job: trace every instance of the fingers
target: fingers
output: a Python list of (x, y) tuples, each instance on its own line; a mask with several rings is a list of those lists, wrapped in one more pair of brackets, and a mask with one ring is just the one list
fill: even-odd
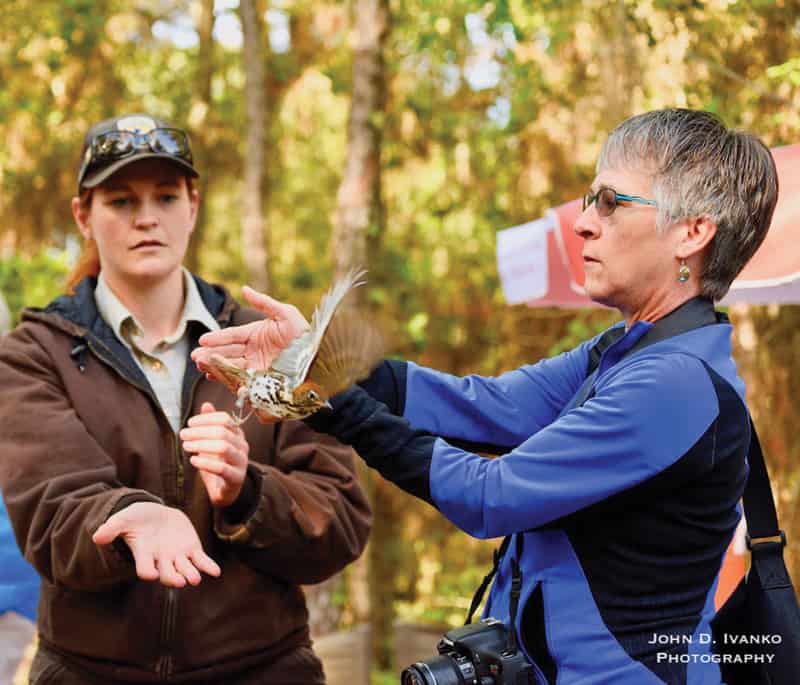
[(199, 340), (200, 344), (205, 347), (217, 347), (227, 345), (243, 344), (247, 342), (262, 323), (263, 322), (258, 321), (238, 326), (234, 326), (215, 331), (209, 332), (202, 335)]
[(201, 581), (201, 577), (200, 573), (191, 562), (189, 558), (185, 557), (177, 557), (174, 562), (174, 570), (190, 584), (194, 586), (198, 585)]
[(192, 551), (189, 556), (195, 567), (201, 571), (213, 577), (219, 577), (221, 574), (221, 570), (217, 563), (201, 549), (197, 549)]
[(190, 463), (198, 470), (207, 472), (221, 478), (226, 482), (236, 480), (238, 475), (238, 470), (229, 464), (215, 456), (211, 457), (205, 457), (198, 455), (190, 457)]
[[(246, 365), (244, 357), (245, 353), (245, 347), (244, 343), (215, 344), (212, 339), (209, 346), (195, 348), (191, 353), (191, 357), (196, 364), (207, 364), (211, 356), (215, 354), (225, 358), (228, 363), (232, 364), (244, 369)], [(233, 329), (225, 329), (226, 332)], [(205, 335), (209, 335), (213, 335), (210, 333)]]
[(151, 581), (159, 579), (159, 572), (152, 554), (148, 554), (142, 551), (133, 552), (137, 576), (143, 580)]
[(265, 294), (259, 292), (248, 286), (243, 286), (242, 293), (247, 302), (270, 318), (285, 319), (288, 312), (288, 308), (292, 306), (281, 302)]
[(192, 466), (199, 471), (213, 506), (218, 507), (227, 506), (234, 501), (240, 492), (245, 478), (249, 453), (249, 446), (241, 429), (227, 412), (218, 412), (211, 403), (205, 402), (201, 408), (201, 412), (190, 419), (186, 428), (180, 430), (180, 437), (185, 451), (191, 455), (189, 460)]
[[(201, 407), (201, 413), (193, 416), (187, 422), (187, 428), (181, 429), (180, 434), (181, 438), (187, 437), (222, 436), (225, 432), (220, 432), (216, 433), (210, 432), (207, 428), (213, 426), (223, 429), (238, 430), (235, 422), (228, 412), (216, 411), (211, 403), (205, 402)], [(192, 430), (199, 428), (207, 427), (204, 430)], [(210, 410), (205, 409), (208, 404)]]
[[(179, 588), (185, 587), (187, 583), (194, 586), (198, 585), (202, 580), (201, 571), (216, 577), (220, 575), (221, 571), (218, 565), (204, 553), (198, 539), (192, 547), (176, 554), (173, 550), (167, 551), (163, 550), (155, 556), (143, 554), (135, 554), (137, 576), (143, 580), (157, 580), (165, 586)], [(194, 563), (195, 558), (203, 562)]]
[(101, 525), (95, 532), (92, 537), (93, 542), (98, 545), (106, 545), (111, 543), (123, 532), (123, 526), (121, 520), (115, 514)]
[(183, 575), (178, 572), (175, 567), (175, 561), (168, 558), (163, 558), (156, 561), (159, 575), (158, 579), (161, 584), (170, 587), (180, 588), (185, 587), (187, 581)]
[(183, 442), (183, 447), (186, 452), (195, 455), (203, 454), (220, 458), (231, 463), (238, 463), (244, 460), (249, 450), (247, 443), (234, 427), (229, 428), (220, 426), (202, 426), (195, 428), (189, 428), (181, 430), (181, 438)]
[(246, 458), (249, 452), (249, 446), (241, 429), (227, 412), (217, 412), (210, 403), (204, 403), (201, 412), (206, 412), (193, 416), (187, 423), (187, 427), (181, 430), (179, 434), (185, 451), (192, 454), (204, 453), (217, 456), (233, 463), (237, 463)]

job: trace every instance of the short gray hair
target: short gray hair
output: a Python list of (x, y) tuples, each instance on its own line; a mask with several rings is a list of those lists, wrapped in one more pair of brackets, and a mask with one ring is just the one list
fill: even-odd
[(764, 240), (771, 221), (778, 194), (777, 172), (771, 153), (761, 140), (748, 133), (727, 128), (719, 117), (709, 112), (684, 109), (666, 109), (641, 114), (625, 120), (612, 131), (600, 154), (596, 169), (634, 167), (653, 174), (653, 194), (658, 206), (657, 230), (663, 231), (680, 219), (704, 216), (716, 223), (717, 232), (707, 251), (701, 279), (701, 294), (715, 300), (721, 299), (727, 292), (731, 284)]

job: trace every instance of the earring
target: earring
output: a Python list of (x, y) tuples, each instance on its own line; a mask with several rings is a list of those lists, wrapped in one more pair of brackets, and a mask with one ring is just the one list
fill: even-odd
[(680, 283), (684, 283), (688, 281), (691, 274), (690, 269), (685, 260), (681, 260), (681, 264), (678, 271), (678, 280)]

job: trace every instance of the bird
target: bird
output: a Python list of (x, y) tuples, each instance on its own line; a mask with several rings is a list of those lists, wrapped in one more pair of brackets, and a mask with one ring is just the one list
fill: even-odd
[[(283, 420), (306, 418), (325, 406), (331, 408), (329, 399), (370, 374), (384, 357), (384, 339), (377, 327), (353, 306), (340, 307), (346, 295), (366, 282), (363, 278), (367, 271), (352, 268), (347, 274), (333, 284), (323, 296), (313, 314), (309, 329), (294, 339), (273, 361), (268, 369), (241, 369), (217, 354), (211, 355), (207, 363), (210, 377), (221, 382), (237, 396), (236, 405), (239, 414), (233, 417), (238, 426), (254, 413), (262, 423), (275, 423)], [(246, 415), (245, 408), (248, 404), (251, 409)]]

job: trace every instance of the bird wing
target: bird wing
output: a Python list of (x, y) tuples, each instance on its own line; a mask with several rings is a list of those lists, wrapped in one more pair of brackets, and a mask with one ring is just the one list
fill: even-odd
[(352, 308), (343, 308), (336, 312), (325, 332), (320, 344), (318, 352), (310, 366), (306, 380), (316, 383), (323, 388), (328, 398), (348, 388), (356, 382), (367, 377), (383, 358), (385, 346), (383, 337), (377, 327)]
[(322, 298), (312, 317), (310, 329), (293, 340), (272, 363), (271, 368), (289, 377), (291, 386), (296, 387), (306, 379), (310, 367), (317, 354), (326, 331), (331, 322), (340, 303), (350, 290), (366, 283), (362, 278), (366, 272), (361, 269), (351, 269), (343, 278), (334, 283), (328, 291)]
[(234, 394), (237, 394), (240, 387), (246, 384), (248, 377), (248, 373), (227, 361), (225, 358), (217, 354), (212, 354), (207, 362), (208, 372), (214, 379), (223, 384)]

